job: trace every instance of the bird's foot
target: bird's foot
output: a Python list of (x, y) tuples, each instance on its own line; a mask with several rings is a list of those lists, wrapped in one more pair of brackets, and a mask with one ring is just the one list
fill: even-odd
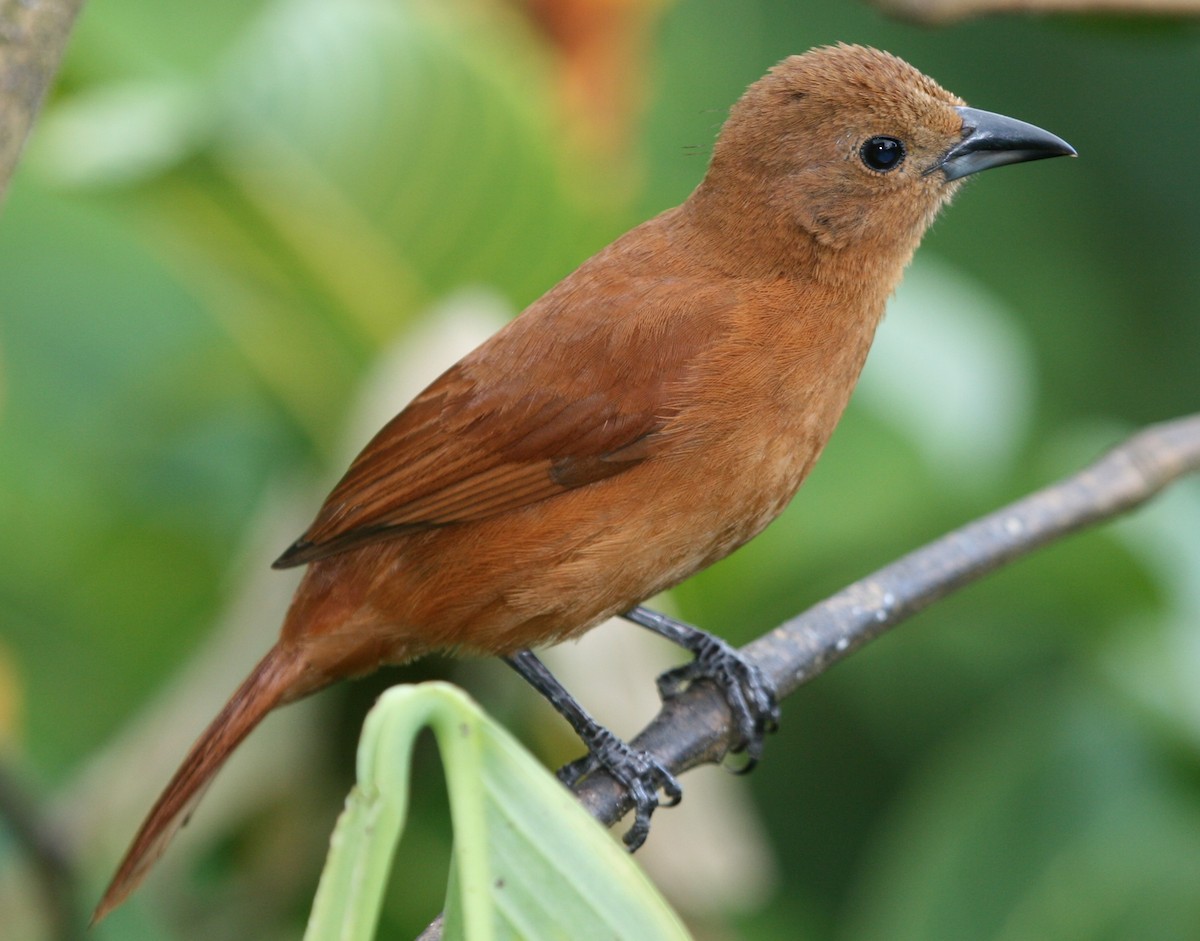
[(569, 789), (599, 769), (605, 770), (626, 790), (633, 802), (635, 815), (634, 823), (622, 838), (631, 852), (640, 847), (649, 833), (651, 815), (660, 804), (659, 790), (667, 797), (663, 806), (674, 806), (682, 798), (682, 789), (674, 775), (660, 762), (648, 753), (635, 749), (608, 730), (601, 727), (586, 743), (589, 749), (588, 754), (558, 770), (559, 778)]
[(671, 640), (695, 654), (693, 660), (660, 676), (656, 684), (664, 701), (677, 696), (696, 682), (709, 679), (721, 690), (730, 709), (741, 743), (734, 751), (745, 752), (748, 761), (736, 771), (743, 773), (750, 771), (761, 757), (765, 735), (777, 731), (780, 715), (776, 689), (760, 669), (724, 640), (687, 624), (639, 606), (628, 613), (626, 618)]
[(742, 745), (735, 750), (746, 753), (748, 761), (737, 770), (739, 774), (752, 770), (762, 755), (765, 735), (777, 731), (779, 723), (780, 710), (774, 688), (759, 668), (720, 638), (707, 635), (705, 644), (699, 645), (693, 660), (658, 677), (657, 683), (660, 694), (664, 700), (676, 697), (696, 681), (707, 679), (715, 683), (723, 693), (732, 713)]
[(675, 777), (662, 763), (646, 752), (635, 749), (595, 721), (553, 676), (530, 650), (520, 650), (506, 657), (506, 662), (541, 693), (570, 724), (588, 749), (586, 756), (560, 769), (557, 776), (568, 787), (572, 787), (596, 771), (604, 769), (627, 791), (634, 805), (635, 821), (623, 839), (631, 851), (636, 850), (648, 836), (651, 814), (659, 805), (659, 790), (667, 796), (666, 806), (673, 806), (681, 800), (682, 790)]

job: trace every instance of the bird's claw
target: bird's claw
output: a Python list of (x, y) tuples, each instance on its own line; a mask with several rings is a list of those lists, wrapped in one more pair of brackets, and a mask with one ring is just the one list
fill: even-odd
[(765, 735), (777, 731), (780, 718), (780, 710), (775, 689), (760, 669), (722, 639), (711, 635), (703, 635), (693, 648), (695, 655), (693, 660), (659, 676), (656, 684), (664, 701), (677, 696), (698, 680), (709, 679), (720, 688), (730, 708), (741, 743), (734, 751), (746, 753), (747, 761), (736, 773), (746, 773), (756, 765), (762, 754)]
[(649, 833), (651, 816), (660, 803), (659, 790), (667, 797), (662, 806), (674, 806), (682, 798), (682, 789), (674, 775), (660, 762), (648, 753), (634, 748), (606, 730), (590, 747), (588, 754), (566, 765), (557, 772), (559, 778), (569, 789), (599, 769), (605, 770), (625, 789), (633, 803), (636, 819), (622, 838), (631, 852), (640, 847)]

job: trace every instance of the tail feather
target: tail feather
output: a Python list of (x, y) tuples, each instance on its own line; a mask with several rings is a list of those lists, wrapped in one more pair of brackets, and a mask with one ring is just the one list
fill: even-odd
[(263, 658), (196, 742), (142, 824), (92, 917), (95, 925), (132, 893), (190, 815), (206, 787), (234, 750), (271, 710), (312, 690), (301, 682), (305, 669), (305, 662), (293, 652), (277, 645)]

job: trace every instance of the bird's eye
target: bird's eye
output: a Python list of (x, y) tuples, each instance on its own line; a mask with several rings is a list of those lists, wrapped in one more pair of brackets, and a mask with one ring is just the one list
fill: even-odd
[(875, 136), (868, 139), (862, 146), (860, 150), (860, 156), (864, 164), (871, 169), (880, 172), (887, 172), (893, 170), (903, 162), (906, 153), (904, 145), (899, 139), (888, 136)]

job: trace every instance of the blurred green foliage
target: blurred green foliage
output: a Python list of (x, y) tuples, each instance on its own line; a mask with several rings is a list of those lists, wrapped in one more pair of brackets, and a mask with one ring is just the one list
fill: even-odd
[[(261, 558), (246, 558), (265, 511), (308, 478), (328, 485), (344, 467), (345, 426), (373, 363), (428, 322), (439, 301), (463, 286), (483, 286), (518, 309), (626, 227), (684, 198), (699, 179), (724, 111), (748, 83), (785, 55), (841, 39), (897, 52), (976, 106), (1012, 114), (1062, 134), (1082, 155), (974, 180), (930, 234), (887, 322), (860, 394), (795, 506), (753, 545), (674, 592), (682, 614), (740, 643), (911, 547), (1079, 465), (1135, 426), (1198, 408), (1200, 186), (1187, 161), (1200, 147), (1193, 92), (1200, 80), (1200, 35), (1193, 23), (1054, 18), (987, 19), (935, 30), (891, 22), (861, 3), (681, 0), (629, 26), (642, 30), (644, 111), (629, 115), (631, 146), (583, 145), (558, 93), (567, 54), (515, 6), (464, 0), (221, 0), (205, 4), (109, 0), (88, 8), (0, 219), (0, 743), (46, 805), (68, 814), (93, 769), (169, 678), (197, 653)], [(1188, 482), (1135, 519), (1063, 543), (939, 605), (789, 700), (783, 728), (749, 782), (777, 861), (778, 882), (764, 904), (748, 911), (695, 914), (698, 937), (789, 938), (1185, 939), (1199, 937), (1200, 781), (1200, 488)], [(364, 706), (388, 677), (321, 696), (338, 761), (294, 770), (274, 805), (247, 812), (98, 931), (97, 938), (297, 937)], [(446, 852), (445, 800), (432, 788), (414, 793), (415, 821), (401, 853), (422, 862), (397, 880), (385, 910), (387, 936), (414, 936), (439, 900)], [(0, 828), (0, 935), (43, 938), (23, 860)], [(247, 886), (244, 861), (283, 827), (306, 828), (317, 855), (303, 864), (277, 850), (277, 875)], [(78, 837), (79, 864), (90, 902), (120, 847)], [(992, 364), (944, 371), (940, 362)]]

